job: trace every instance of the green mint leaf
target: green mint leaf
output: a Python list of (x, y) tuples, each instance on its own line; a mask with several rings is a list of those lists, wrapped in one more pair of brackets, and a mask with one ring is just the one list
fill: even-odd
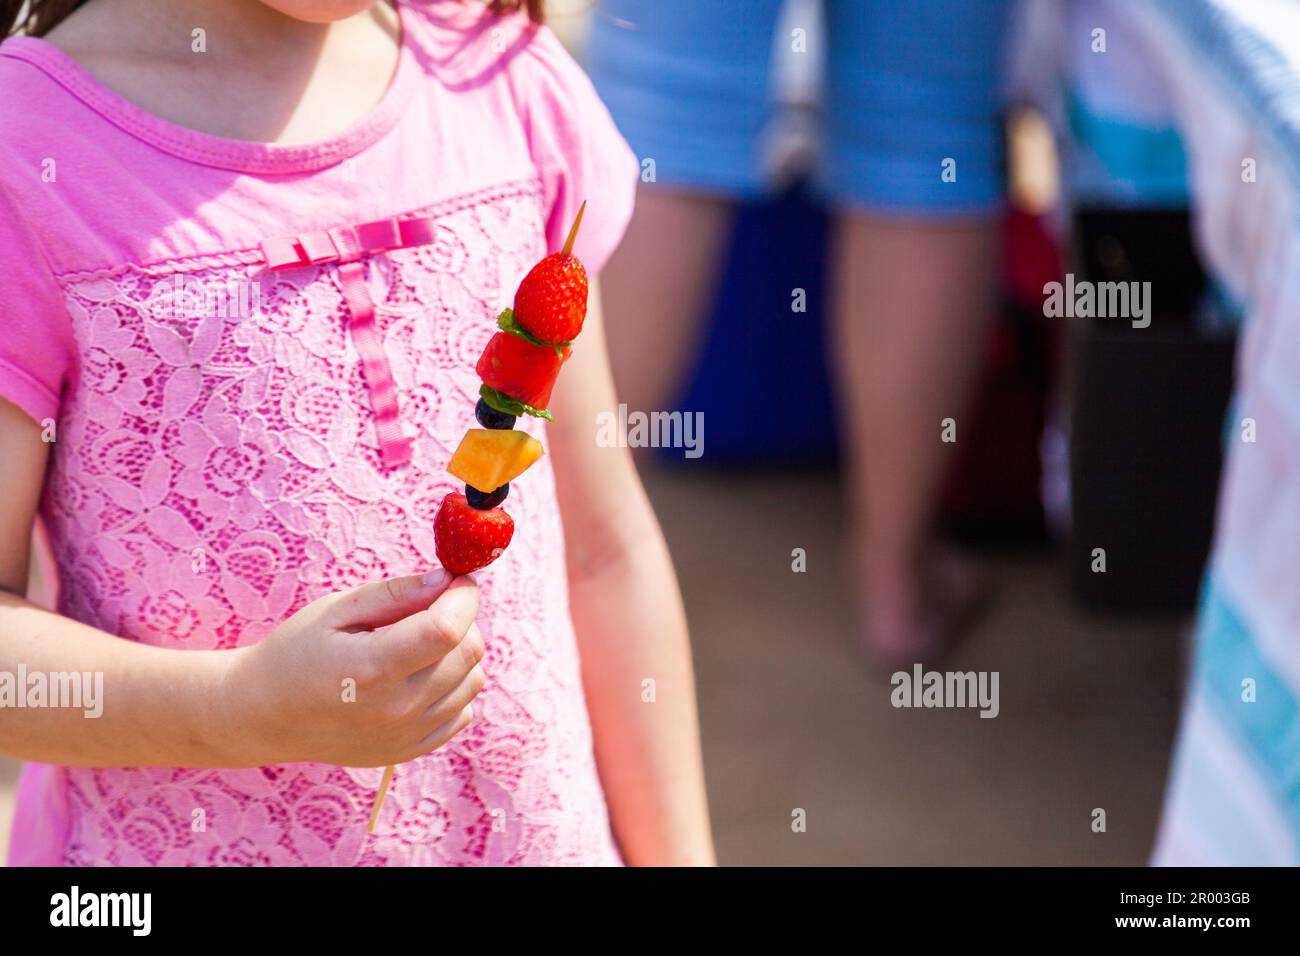
[(573, 342), (557, 343), (551, 343), (542, 341), (518, 324), (512, 309), (508, 307), (500, 313), (497, 319), (498, 328), (502, 331), (516, 336), (532, 344), (542, 347), (553, 348), (558, 358), (562, 358), (562, 350), (570, 346)]
[(553, 422), (554, 418), (548, 410), (539, 409), (503, 394), (487, 385), (483, 384), (480, 389), (480, 396), (491, 407), (499, 412), (517, 417), (525, 414), (544, 419), (549, 422)]

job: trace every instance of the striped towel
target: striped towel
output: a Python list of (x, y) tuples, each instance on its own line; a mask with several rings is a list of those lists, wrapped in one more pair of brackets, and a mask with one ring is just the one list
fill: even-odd
[(1228, 447), (1215, 536), (1196, 625), (1194, 660), (1153, 860), (1158, 865), (1296, 865), (1300, 860), (1300, 196), (1300, 3), (1295, 0), (1153, 0), (1128, 6), (1170, 88), (1188, 158), (1198, 239), (1209, 266), (1247, 313), (1238, 355), (1237, 390), (1226, 432)]

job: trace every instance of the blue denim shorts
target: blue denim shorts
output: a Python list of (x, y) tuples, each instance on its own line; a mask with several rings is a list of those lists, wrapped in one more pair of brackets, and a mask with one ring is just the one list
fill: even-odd
[[(1008, 0), (824, 0), (821, 160), (815, 176), (829, 199), (888, 213), (927, 215), (986, 212), (998, 205), (1004, 186), (1001, 78)], [(782, 0), (597, 0), (588, 53), (588, 70), (620, 129), (640, 158), (653, 158), (657, 183), (745, 197), (763, 193), (766, 186), (761, 154), (763, 132), (776, 109), (771, 83), (775, 43), (781, 44), (779, 56), (794, 55), (796, 21), (780, 26), (792, 35), (775, 38)], [(809, 29), (806, 44), (820, 42)]]

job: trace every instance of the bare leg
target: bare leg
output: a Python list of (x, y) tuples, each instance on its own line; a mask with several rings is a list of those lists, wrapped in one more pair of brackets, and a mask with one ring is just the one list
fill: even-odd
[(949, 635), (942, 632), (969, 584), (932, 546), (935, 502), (953, 445), (941, 442), (942, 419), (955, 418), (957, 441), (963, 440), (963, 416), (975, 381), (996, 285), (999, 235), (994, 222), (887, 218), (854, 212), (838, 219), (834, 274), (838, 373), (849, 447), (861, 579), (866, 585), (865, 651), (889, 667), (931, 658)]
[(600, 281), (605, 308), (608, 344), (618, 397), (634, 411), (663, 410), (675, 399), (698, 348), (703, 315), (717, 282), (723, 240), (734, 210), (727, 199), (702, 194), (644, 189), (638, 196), (636, 209), (624, 240), (601, 273)]

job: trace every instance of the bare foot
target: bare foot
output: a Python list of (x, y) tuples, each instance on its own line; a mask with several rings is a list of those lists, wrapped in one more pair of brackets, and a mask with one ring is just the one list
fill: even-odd
[(988, 605), (992, 590), (990, 579), (975, 563), (947, 545), (934, 545), (919, 570), (878, 565), (866, 572), (867, 588), (861, 644), (862, 653), (874, 667), (886, 673), (920, 664), (932, 664), (947, 654)]

